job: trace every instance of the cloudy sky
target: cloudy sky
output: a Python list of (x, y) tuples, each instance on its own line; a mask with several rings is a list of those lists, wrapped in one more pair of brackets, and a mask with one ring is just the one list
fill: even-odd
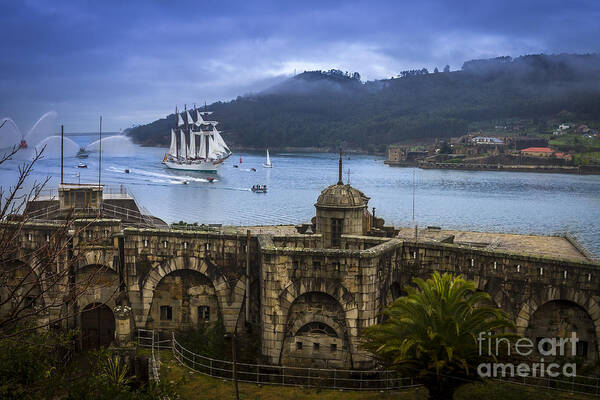
[(106, 130), (118, 130), (164, 117), (178, 105), (228, 100), (266, 87), (298, 71), (335, 68), (360, 72), (364, 80), (387, 78), (405, 69), (450, 65), (452, 70), (459, 69), (464, 61), (475, 58), (537, 53), (600, 52), (600, 1), (553, 0), (435, 1), (292, 1), (212, 1), (122, 0), (118, 1), (0, 0), (0, 118), (10, 115), (25, 132), (43, 112), (58, 111), (58, 120), (70, 133), (96, 130), (99, 114), (103, 115)]

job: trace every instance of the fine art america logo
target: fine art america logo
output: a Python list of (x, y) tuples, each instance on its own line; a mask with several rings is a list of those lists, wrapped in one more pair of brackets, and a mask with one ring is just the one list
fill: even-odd
[(531, 363), (521, 362), (517, 364), (508, 362), (504, 363), (496, 362), (482, 363), (478, 365), (477, 372), (481, 378), (500, 377), (545, 377), (556, 378), (560, 376), (571, 377), (576, 377), (576, 364), (567, 362), (563, 364), (555, 362), (545, 362), (544, 357), (554, 360), (558, 357), (575, 356), (578, 340), (574, 331), (570, 338), (542, 338), (538, 340), (536, 345), (530, 338), (520, 338), (513, 344), (506, 338), (493, 337), (492, 332), (480, 332), (477, 339), (480, 356), (500, 356), (502, 351), (505, 351), (507, 356), (511, 356), (511, 350), (516, 355), (523, 357), (530, 357), (536, 350), (540, 357), (540, 361)]

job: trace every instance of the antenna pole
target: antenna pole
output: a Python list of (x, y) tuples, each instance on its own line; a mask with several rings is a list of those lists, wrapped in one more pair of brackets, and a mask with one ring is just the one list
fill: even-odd
[(343, 185), (342, 170), (342, 151), (340, 148), (339, 158), (339, 162), (338, 181), (337, 185)]
[(415, 171), (413, 168), (413, 184), (412, 209), (412, 221), (414, 225), (415, 219)]
[(99, 146), (99, 158), (98, 177), (98, 187), (100, 190), (101, 182), (101, 173), (102, 153), (102, 116), (100, 116), (100, 122), (99, 139), (100, 137)]
[(63, 181), (63, 157), (64, 139), (64, 125), (61, 125), (61, 186), (64, 182)]

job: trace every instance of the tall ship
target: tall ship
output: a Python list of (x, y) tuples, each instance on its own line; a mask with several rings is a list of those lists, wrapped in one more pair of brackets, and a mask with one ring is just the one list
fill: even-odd
[(167, 167), (173, 169), (216, 173), (219, 166), (232, 154), (217, 128), (218, 121), (208, 120), (212, 111), (203, 111), (196, 108), (192, 110), (185, 110), (181, 113), (176, 110), (176, 127), (171, 129), (171, 141), (169, 151), (164, 157), (163, 162)]

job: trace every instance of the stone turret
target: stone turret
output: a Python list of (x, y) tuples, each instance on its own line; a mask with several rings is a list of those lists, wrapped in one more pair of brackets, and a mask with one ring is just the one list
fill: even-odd
[(370, 224), (370, 217), (367, 209), (369, 198), (360, 191), (354, 188), (348, 184), (344, 184), (342, 180), (342, 155), (340, 152), (338, 183), (328, 187), (322, 191), (315, 205), (316, 211), (316, 233), (322, 234), (323, 240), (323, 246), (326, 248), (334, 247), (332, 248), (340, 247), (341, 241), (341, 235), (345, 234), (350, 235), (363, 235), (367, 234)]

